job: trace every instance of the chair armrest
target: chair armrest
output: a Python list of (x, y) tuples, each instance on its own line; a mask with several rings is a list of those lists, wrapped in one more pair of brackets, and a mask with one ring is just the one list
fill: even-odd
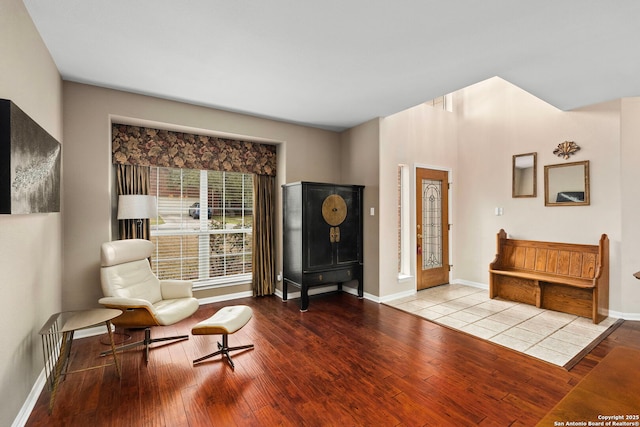
[(193, 285), (192, 281), (184, 280), (160, 280), (162, 298), (165, 300), (170, 299), (189, 298), (193, 297), (192, 289)]
[(126, 308), (145, 308), (152, 312), (154, 311), (153, 307), (151, 303), (143, 299), (134, 298), (114, 297), (104, 297), (99, 299), (99, 303), (106, 306)]

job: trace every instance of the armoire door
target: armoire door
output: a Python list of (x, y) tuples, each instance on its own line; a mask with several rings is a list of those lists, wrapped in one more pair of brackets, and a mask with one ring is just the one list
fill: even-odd
[(304, 211), (305, 219), (304, 223), (306, 238), (306, 254), (307, 264), (305, 269), (320, 269), (332, 267), (334, 263), (333, 243), (331, 236), (331, 226), (325, 221), (322, 211), (322, 205), (326, 198), (333, 193), (333, 187), (321, 185), (305, 184), (307, 189), (303, 191), (304, 197)]
[[(340, 223), (335, 222), (334, 232), (336, 263), (338, 265), (360, 261), (361, 248), (359, 248), (361, 235), (361, 225), (360, 210), (359, 189), (350, 186), (348, 187), (336, 187), (335, 194), (341, 198), (344, 202), (345, 215), (344, 220)], [(338, 200), (338, 203), (341, 207), (343, 203)], [(338, 220), (343, 217), (341, 215)]]

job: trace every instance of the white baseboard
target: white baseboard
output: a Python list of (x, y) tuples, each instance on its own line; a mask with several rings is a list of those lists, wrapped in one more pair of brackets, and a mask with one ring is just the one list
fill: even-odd
[(464, 285), (478, 288), (487, 290), (490, 288), (487, 284), (460, 279), (456, 279), (452, 281), (452, 284), (460, 284)]
[[(324, 293), (337, 291), (338, 288), (337, 285), (328, 285), (326, 286), (321, 286), (313, 287), (308, 289), (308, 296), (316, 295)], [(301, 298), (301, 292), (297, 287), (293, 286), (289, 286), (289, 289), (287, 293), (287, 300), (292, 299), (297, 299)], [(281, 290), (276, 289), (276, 295), (283, 299), (283, 294)], [(290, 289), (293, 288), (297, 290), (291, 291)]]
[[(329, 292), (334, 292), (338, 290), (337, 285), (330, 285), (326, 286), (314, 287), (308, 289), (308, 296), (316, 295)], [(358, 296), (358, 292), (357, 287), (352, 287), (345, 285), (342, 286), (342, 291), (353, 295)], [(301, 296), (301, 291), (288, 291), (287, 300), (294, 299), (299, 299)], [(370, 294), (366, 292), (363, 292), (363, 298), (369, 300), (380, 303), (380, 297)], [(276, 289), (275, 294), (278, 297), (282, 299), (284, 295), (280, 289)]]
[(398, 299), (412, 296), (416, 294), (417, 290), (413, 289), (413, 290), (399, 292), (379, 298), (379, 302), (384, 303), (390, 302)]
[(11, 426), (14, 427), (24, 427), (29, 419), (30, 415), (38, 400), (40, 395), (46, 384), (46, 375), (44, 369), (43, 369), (38, 377), (25, 401)]
[(640, 321), (640, 313), (624, 313), (610, 310), (609, 312), (609, 316), (615, 318), (632, 321)]
[[(36, 404), (39, 397), (46, 385), (46, 373), (44, 367), (43, 367), (30, 392), (16, 417), (12, 423), (12, 427), (22, 427), (26, 424), (31, 413)], [(105, 325), (78, 330), (74, 332), (74, 339), (77, 339), (106, 334), (107, 333), (107, 329)]]

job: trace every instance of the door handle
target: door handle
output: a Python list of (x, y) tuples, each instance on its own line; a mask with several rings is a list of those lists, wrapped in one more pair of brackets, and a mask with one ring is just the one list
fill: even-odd
[(333, 243), (340, 242), (340, 231), (339, 227), (331, 227), (330, 230), (330, 242)]

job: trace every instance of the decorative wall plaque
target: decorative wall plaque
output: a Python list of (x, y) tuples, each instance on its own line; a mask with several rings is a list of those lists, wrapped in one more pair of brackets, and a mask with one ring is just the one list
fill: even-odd
[(557, 148), (552, 153), (560, 157), (562, 157), (566, 160), (573, 154), (581, 149), (575, 142), (571, 141), (565, 141), (560, 143)]

